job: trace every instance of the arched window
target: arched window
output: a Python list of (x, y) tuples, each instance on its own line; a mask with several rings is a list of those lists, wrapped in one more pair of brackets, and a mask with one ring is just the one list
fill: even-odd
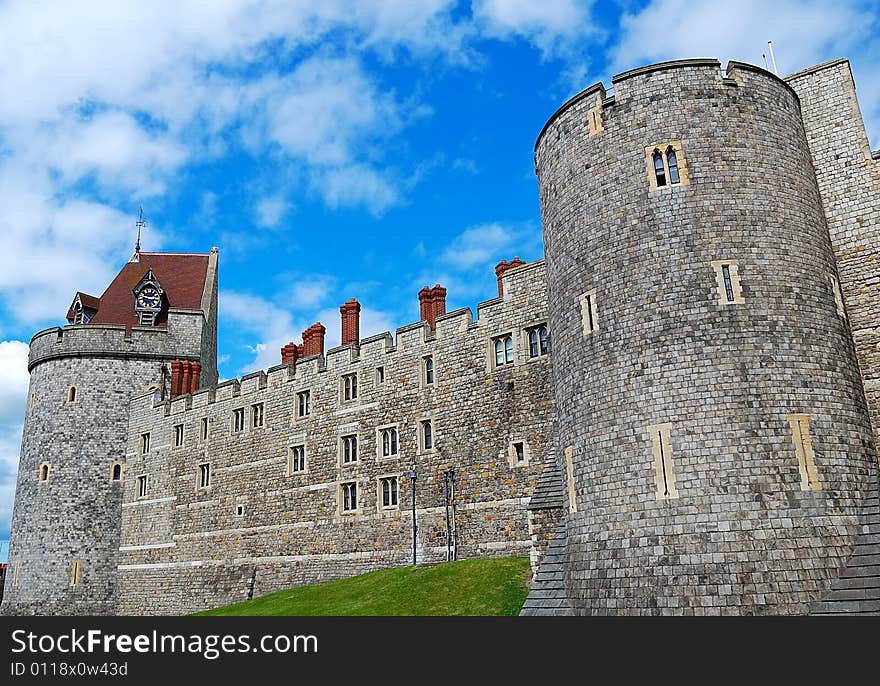
[(111, 474), (111, 481), (121, 481), (121, 465), (118, 463), (114, 463), (112, 467)]
[(50, 465), (47, 461), (40, 464), (39, 471), (39, 481), (44, 482), (49, 481), (50, 469)]
[(432, 450), (433, 446), (432, 427), (431, 420), (422, 422), (422, 445), (424, 450), (427, 451)]
[(656, 186), (661, 187), (666, 185), (666, 175), (663, 160), (663, 156), (659, 150), (655, 150), (652, 157), (653, 159), (654, 171), (656, 179)]
[(676, 184), (680, 183), (680, 178), (676, 153), (673, 147), (669, 146), (666, 151), (667, 163), (669, 171), (669, 179), (671, 184)]
[(382, 457), (396, 456), (398, 452), (398, 433), (396, 428), (390, 427), (381, 430), (382, 448)]
[(497, 339), (494, 346), (495, 352), (495, 362), (496, 366), (500, 366), (504, 364), (504, 344), (503, 339)]
[(542, 326), (538, 329), (540, 344), (540, 350), (542, 355), (549, 353), (549, 339), (548, 330), (546, 326)]
[(513, 352), (513, 340), (511, 336), (507, 336), (505, 339), (505, 363), (508, 364), (513, 363), (514, 359)]
[(532, 358), (540, 356), (540, 347), (538, 331), (537, 329), (533, 329), (529, 331), (529, 356)]
[(432, 357), (425, 358), (425, 384), (433, 384), (434, 380), (434, 366)]
[(72, 403), (76, 402), (77, 398), (77, 390), (76, 386), (70, 386), (68, 392), (68, 400), (67, 398), (68, 403)]

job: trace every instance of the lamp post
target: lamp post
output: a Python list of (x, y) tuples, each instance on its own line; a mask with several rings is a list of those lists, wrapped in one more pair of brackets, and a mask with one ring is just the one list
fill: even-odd
[(412, 537), (413, 559), (413, 565), (417, 565), (417, 530), (416, 507), (416, 485), (417, 473), (414, 467), (405, 475), (410, 479), (411, 487), (412, 515)]

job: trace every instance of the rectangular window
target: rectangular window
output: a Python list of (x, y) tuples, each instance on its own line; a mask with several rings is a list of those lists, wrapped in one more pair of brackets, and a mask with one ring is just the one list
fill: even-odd
[(245, 418), (244, 413), (244, 408), (240, 408), (233, 410), (233, 432), (239, 432), (243, 431), (244, 427), (244, 422)]
[(39, 470), (39, 482), (46, 482), (49, 480), (51, 471), (51, 465), (49, 462), (45, 461), (40, 463)]
[(77, 587), (80, 585), (82, 576), (82, 561), (76, 558), (72, 563), (70, 571), (69, 586), (72, 587)]
[(525, 453), (524, 446), (523, 442), (516, 442), (512, 445), (514, 446), (515, 460), (516, 464), (522, 464), (525, 460)]
[(379, 430), (379, 446), (381, 457), (392, 457), (398, 455), (398, 431), (396, 427), (386, 427)]
[(356, 482), (348, 482), (341, 484), (341, 503), (343, 512), (352, 512), (356, 510), (358, 505), (357, 494), (357, 486)]
[(493, 338), (494, 362), (496, 367), (499, 367), (514, 363), (514, 354), (513, 337), (509, 334)]
[(810, 417), (806, 414), (790, 414), (786, 416), (790, 424), (800, 475), (800, 486), (802, 491), (817, 491), (822, 490), (814, 460), (813, 440), (810, 434)]
[(252, 419), (252, 428), (259, 428), (264, 426), (264, 403), (253, 404), (251, 409)]
[(342, 400), (348, 402), (356, 400), (358, 396), (357, 379), (357, 373), (343, 375), (341, 379)]
[(137, 481), (137, 498), (146, 498), (148, 491), (148, 475), (139, 475)]
[(582, 320), (582, 328), (584, 336), (590, 335), (598, 329), (598, 325), (596, 297), (596, 289), (593, 289), (579, 296), (579, 300)]
[(306, 456), (305, 445), (297, 445), (289, 448), (288, 461), (288, 475), (289, 475), (306, 471)]
[(297, 417), (306, 417), (310, 415), (310, 391), (303, 391), (298, 393), (297, 394)]
[(385, 382), (385, 370), (384, 366), (380, 366), (376, 368), (376, 381), (377, 385)]
[(358, 457), (358, 440), (357, 435), (347, 435), (341, 437), (341, 461), (343, 465), (351, 464), (357, 461)]
[(380, 479), (381, 504), (382, 509), (396, 509), (398, 506), (398, 478), (395, 476), (391, 477), (385, 477)]
[(201, 430), (200, 434), (203, 441), (207, 440), (209, 433), (209, 422), (207, 417), (201, 418)]
[(431, 420), (425, 420), (420, 422), (420, 442), (421, 452), (430, 452), (433, 448), (433, 428)]
[(149, 453), (150, 449), (150, 433), (149, 432), (141, 434), (141, 453), (145, 454)]
[(676, 487), (672, 456), (672, 448), (670, 440), (671, 424), (665, 423), (647, 427), (650, 438), (654, 462), (656, 497), (660, 499), (672, 499), (678, 497), (678, 492)]
[(423, 358), (423, 380), (425, 385), (430, 385), (434, 383), (434, 365), (433, 358), (430, 356)]
[(244, 515), (244, 505), (240, 504), (239, 504), (237, 505), (236, 506), (236, 516), (240, 517)]
[(173, 433), (173, 443), (174, 447), (182, 447), (184, 440), (184, 428), (183, 424), (179, 424), (174, 426)]
[(199, 465), (199, 489), (206, 489), (210, 487), (211, 483), (211, 467), (210, 463), (203, 463)]
[(716, 274), (716, 287), (718, 300), (719, 304), (724, 305), (738, 304), (744, 302), (738, 271), (738, 262), (734, 260), (717, 260), (710, 263)]

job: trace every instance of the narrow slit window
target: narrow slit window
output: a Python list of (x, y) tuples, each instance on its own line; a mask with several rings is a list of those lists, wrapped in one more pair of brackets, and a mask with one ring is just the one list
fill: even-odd
[(650, 437), (654, 462), (656, 497), (662, 500), (673, 499), (678, 497), (673, 461), (673, 452), (670, 439), (671, 424), (667, 423), (648, 427)]
[(260, 403), (252, 405), (252, 428), (259, 428), (264, 426), (264, 403)]
[(652, 157), (654, 166), (654, 170), (657, 187), (661, 187), (666, 186), (666, 178), (662, 154), (659, 150), (655, 150)]
[(525, 451), (523, 442), (517, 442), (513, 443), (514, 449), (515, 460), (516, 464), (522, 464), (525, 460)]
[(810, 434), (810, 416), (805, 414), (791, 414), (787, 416), (792, 432), (792, 438), (797, 458), (800, 477), (800, 486), (802, 491), (818, 491), (822, 489), (814, 459), (813, 439)]
[(244, 505), (240, 504), (239, 504), (237, 505), (236, 506), (236, 516), (240, 517), (244, 515)]
[(49, 462), (42, 462), (39, 467), (39, 482), (47, 482), (49, 479), (51, 470), (51, 466)]
[(208, 489), (211, 485), (211, 467), (210, 463), (204, 463), (199, 465), (199, 489)]
[(377, 384), (381, 384), (385, 382), (385, 370), (384, 366), (376, 367), (376, 378)]
[(145, 454), (149, 453), (150, 449), (150, 433), (149, 432), (141, 434), (141, 453)]
[(147, 475), (138, 475), (137, 490), (137, 498), (146, 498), (148, 491), (148, 479)]
[(173, 440), (174, 447), (181, 447), (184, 442), (184, 428), (183, 424), (174, 425)]
[(343, 375), (342, 380), (343, 400), (347, 402), (357, 400), (358, 394), (357, 373), (352, 374)]
[(831, 275), (829, 278), (831, 283), (832, 290), (836, 308), (837, 314), (844, 319), (846, 319), (846, 313), (842, 294), (839, 281), (835, 276)]
[(596, 288), (583, 294), (579, 297), (581, 313), (583, 336), (592, 335), (598, 328), (597, 307)]
[(201, 418), (201, 437), (202, 441), (207, 440), (209, 433), (209, 422), (207, 417), (203, 417), (205, 418)]
[(565, 447), (564, 451), (569, 507), (569, 513), (576, 513), (577, 509), (576, 490), (574, 480), (573, 451), (573, 446), (570, 445)]
[(121, 481), (122, 467), (120, 463), (114, 463), (111, 468), (111, 481), (117, 482)]
[(304, 445), (296, 445), (289, 448), (288, 465), (288, 475), (306, 471), (306, 453)]
[(244, 408), (240, 408), (233, 410), (233, 432), (240, 432), (244, 430), (245, 417), (244, 412)]
[(82, 577), (82, 561), (76, 558), (72, 563), (70, 571), (69, 587), (77, 587), (80, 585)]
[(77, 400), (77, 386), (70, 386), (68, 392), (68, 400), (67, 398), (68, 403), (75, 403)]
[(432, 357), (428, 357), (424, 359), (424, 379), (426, 385), (430, 385), (434, 383), (434, 365)]
[(715, 272), (716, 278), (717, 295), (719, 304), (726, 305), (740, 304), (744, 302), (738, 269), (738, 262), (735, 260), (717, 260), (710, 263)]
[(421, 422), (421, 437), (422, 447), (424, 452), (431, 451), (433, 448), (433, 429), (431, 420), (426, 420)]
[(306, 417), (310, 415), (310, 391), (302, 391), (297, 394), (297, 413), (298, 417)]

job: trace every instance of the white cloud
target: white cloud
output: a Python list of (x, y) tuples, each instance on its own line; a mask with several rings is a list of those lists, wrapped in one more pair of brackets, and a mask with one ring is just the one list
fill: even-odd
[(20, 447), (23, 417), (25, 412), (29, 379), (27, 368), (28, 345), (22, 341), (10, 340), (0, 342), (0, 539), (5, 538), (10, 526)]
[(281, 196), (275, 195), (273, 196), (266, 196), (259, 199), (255, 207), (256, 220), (258, 225), (264, 227), (276, 227), (290, 210), (290, 204)]
[(722, 60), (735, 59), (763, 66), (762, 54), (767, 52), (766, 40), (772, 40), (779, 70), (782, 76), (836, 57), (849, 57), (852, 63), (869, 132), (876, 146), (880, 140), (880, 82), (876, 75), (880, 70), (880, 42), (875, 38), (880, 30), (874, 4), (872, 13), (868, 4), (854, 0), (778, 0), (772, 3), (761, 0), (720, 0), (710, 3), (695, 3), (684, 0), (656, 0), (638, 12), (626, 14), (621, 19), (621, 38), (610, 51), (612, 73), (663, 60), (696, 57), (716, 57)]
[(491, 262), (497, 263), (502, 259), (511, 259), (515, 256), (506, 254), (513, 249), (525, 254), (533, 251), (538, 247), (537, 243), (540, 239), (540, 232), (530, 225), (508, 224), (495, 222), (469, 227), (453, 239), (441, 254), (439, 261), (457, 270), (466, 270), (479, 265), (485, 265)]
[(569, 53), (573, 47), (572, 42), (593, 32), (594, 28), (589, 21), (590, 2), (575, 0), (545, 0), (538, 2), (531, 0), (474, 0), (472, 4), (473, 14), (478, 24), (487, 35), (505, 39), (518, 36), (532, 43), (547, 55), (559, 51)]

